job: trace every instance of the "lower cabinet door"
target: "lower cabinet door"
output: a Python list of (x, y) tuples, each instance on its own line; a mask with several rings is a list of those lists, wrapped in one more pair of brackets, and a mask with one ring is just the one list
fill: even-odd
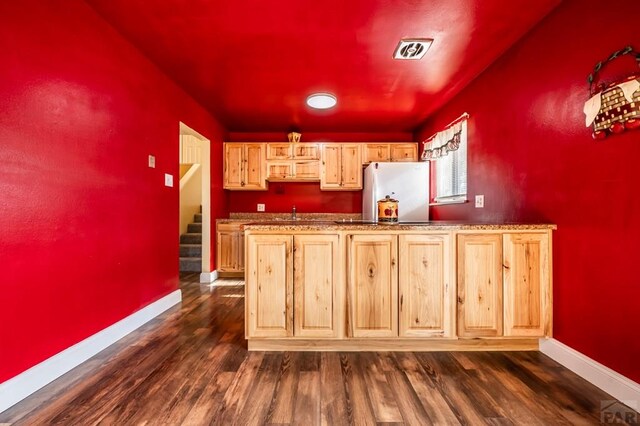
[(503, 336), (503, 312), (502, 245), (502, 234), (458, 234), (458, 337), (492, 337)]
[(398, 294), (397, 235), (350, 235), (349, 251), (349, 280), (348, 293), (349, 330), (352, 337), (398, 337)]
[(246, 286), (245, 301), (248, 312), (248, 319), (246, 327), (247, 337), (287, 337), (293, 335), (293, 275), (292, 258), (291, 254), (293, 237), (289, 235), (249, 235), (247, 245), (248, 269), (245, 273)]
[(455, 335), (455, 304), (453, 286), (453, 270), (451, 237), (448, 233), (439, 235), (399, 235), (399, 314), (400, 326), (399, 334), (403, 337), (451, 337)]
[(338, 235), (295, 235), (294, 240), (294, 333), (295, 337), (320, 338), (338, 337), (338, 317), (339, 311), (336, 299), (340, 268), (338, 241)]
[(236, 231), (217, 231), (217, 269), (221, 272), (232, 272), (236, 270), (237, 266), (237, 256)]
[(244, 272), (245, 258), (245, 252), (244, 245), (245, 247), (244, 235), (244, 231), (237, 231), (235, 237), (236, 244), (237, 249), (236, 256), (236, 272)]
[(549, 265), (549, 235), (540, 233), (504, 234), (503, 241), (504, 258), (503, 262), (504, 272), (504, 294), (505, 298), (504, 331), (504, 336), (518, 336), (539, 337), (551, 335), (551, 314), (550, 309), (551, 289)]

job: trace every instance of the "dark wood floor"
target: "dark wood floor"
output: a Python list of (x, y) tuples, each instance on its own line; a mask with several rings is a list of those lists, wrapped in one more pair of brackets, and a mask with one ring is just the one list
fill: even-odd
[(172, 309), (22, 402), (0, 415), (0, 423), (89, 425), (176, 424), (196, 425), (205, 424), (391, 424), (599, 424), (601, 402), (612, 398), (545, 356), (537, 352), (333, 353), (303, 353), (247, 352), (243, 332), (243, 286), (210, 287), (198, 285), (196, 273), (182, 278), (183, 302), (181, 307)]

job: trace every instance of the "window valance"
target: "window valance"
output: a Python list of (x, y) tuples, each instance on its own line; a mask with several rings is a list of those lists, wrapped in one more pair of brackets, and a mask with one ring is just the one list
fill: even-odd
[(445, 129), (435, 134), (423, 142), (424, 148), (421, 156), (421, 160), (425, 161), (443, 157), (450, 153), (459, 149), (461, 144), (463, 125), (468, 117), (468, 114), (465, 113), (451, 124)]

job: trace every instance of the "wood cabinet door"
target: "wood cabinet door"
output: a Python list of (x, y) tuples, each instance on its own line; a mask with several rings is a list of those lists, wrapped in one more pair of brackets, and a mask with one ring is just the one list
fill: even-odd
[(314, 180), (316, 181), (320, 179), (320, 169), (318, 160), (313, 160), (309, 161), (294, 161), (293, 174), (296, 180)]
[(399, 320), (400, 336), (409, 337), (454, 337), (455, 309), (454, 288), (453, 284), (454, 270), (451, 237), (448, 233), (439, 235), (399, 235)]
[(244, 272), (245, 266), (245, 244), (244, 231), (240, 230), (236, 232), (234, 237), (235, 239), (235, 244), (237, 248), (236, 255), (237, 255), (236, 260), (236, 272)]
[(267, 165), (267, 178), (270, 180), (287, 180), (292, 178), (294, 173), (293, 170), (293, 163), (289, 161), (269, 161)]
[(503, 241), (504, 257), (503, 261), (504, 287), (504, 336), (516, 336), (539, 337), (551, 335), (551, 283), (549, 267), (549, 235), (541, 233), (504, 234)]
[(316, 160), (320, 159), (320, 148), (319, 144), (315, 143), (299, 143), (293, 145), (293, 158), (300, 160)]
[(404, 162), (418, 161), (418, 148), (416, 143), (407, 143), (405, 144), (390, 144), (391, 150), (391, 161), (398, 162)]
[(292, 158), (292, 145), (289, 143), (268, 143), (266, 146), (266, 160), (287, 160)]
[(338, 239), (338, 235), (295, 235), (294, 240), (294, 333), (295, 337), (324, 338), (338, 337), (338, 319), (339, 307), (336, 300), (340, 269)]
[(243, 176), (244, 154), (244, 145), (239, 143), (224, 143), (224, 178), (223, 187), (226, 189), (239, 189), (243, 188), (245, 184)]
[(347, 190), (353, 190), (362, 189), (363, 170), (362, 169), (362, 148), (361, 144), (342, 144), (341, 172), (342, 176), (341, 183), (341, 188)]
[(291, 252), (293, 236), (289, 235), (249, 235), (247, 243), (247, 270), (245, 275), (246, 285), (245, 296), (246, 312), (246, 337), (288, 337), (293, 335), (293, 269)]
[(398, 337), (398, 282), (397, 249), (397, 235), (351, 235), (349, 247), (349, 275), (348, 292), (349, 332), (352, 337)]
[(232, 231), (217, 231), (217, 262), (216, 260), (218, 272), (235, 272), (237, 265), (237, 253), (236, 232)]
[(340, 189), (342, 180), (341, 165), (341, 144), (324, 144), (322, 148), (321, 182), (321, 189)]
[(245, 184), (243, 185), (243, 189), (261, 190), (267, 188), (266, 179), (266, 148), (265, 144), (245, 144), (244, 157), (244, 164)]
[(458, 234), (458, 333), (458, 337), (488, 337), (503, 336), (503, 311), (502, 246), (502, 234)]
[(368, 164), (372, 162), (387, 162), (391, 160), (390, 151), (390, 144), (368, 144), (370, 143), (364, 145), (363, 160), (363, 164)]

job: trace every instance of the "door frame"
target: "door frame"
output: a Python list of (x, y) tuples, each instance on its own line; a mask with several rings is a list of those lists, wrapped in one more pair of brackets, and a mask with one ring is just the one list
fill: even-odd
[[(181, 121), (179, 125), (180, 130), (179, 135), (190, 135), (196, 137), (202, 144), (202, 161), (201, 165), (202, 171), (202, 258), (200, 282), (210, 282), (209, 278), (212, 272), (211, 265), (211, 183), (211, 178), (210, 174), (211, 168), (211, 144), (210, 140)], [(181, 154), (182, 146), (179, 142), (179, 157)]]

